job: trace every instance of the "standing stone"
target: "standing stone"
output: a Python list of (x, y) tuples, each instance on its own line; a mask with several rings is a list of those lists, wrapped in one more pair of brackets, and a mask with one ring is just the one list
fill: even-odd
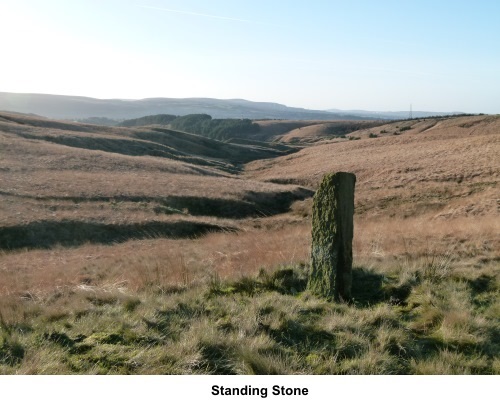
[(354, 204), (354, 192), (356, 177), (353, 173), (339, 172), (325, 175), (314, 197), (313, 203), (312, 222), (312, 266), (311, 273), (308, 283), (308, 287), (314, 294), (328, 298), (333, 297), (337, 300), (343, 301), (351, 299), (352, 269), (352, 248)]

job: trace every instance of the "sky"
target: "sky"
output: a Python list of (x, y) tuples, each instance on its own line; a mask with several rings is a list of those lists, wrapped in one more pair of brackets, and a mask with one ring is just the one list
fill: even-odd
[(73, 95), (101, 98), (200, 97), (276, 102), (290, 106), (317, 109), (358, 109), (382, 111), (420, 111), (483, 113), (500, 113), (500, 0), (412, 0), (324, 0), (246, 0), (1, 0), (0, 5), (0, 32), (2, 55), (0, 66), (0, 91)]

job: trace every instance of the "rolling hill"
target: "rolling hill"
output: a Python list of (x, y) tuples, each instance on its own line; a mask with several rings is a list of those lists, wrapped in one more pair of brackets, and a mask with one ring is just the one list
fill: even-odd
[(328, 112), (319, 110), (309, 110), (301, 108), (288, 107), (280, 104), (267, 102), (255, 102), (239, 99), (224, 100), (207, 98), (149, 98), (140, 100), (100, 99), (85, 97), (57, 95), (13, 93), (0, 92), (0, 110), (15, 112), (36, 114), (55, 119), (69, 119), (76, 120), (94, 117), (93, 121), (124, 120), (159, 114), (181, 115), (196, 114), (207, 114), (215, 118), (282, 119), (311, 119), (315, 120), (342, 119), (363, 119), (358, 115)]
[[(325, 111), (341, 114), (363, 116), (386, 120), (403, 120), (408, 119), (410, 115), (410, 111), (381, 111), (359, 110), (350, 110), (332, 109), (328, 109)], [(441, 116), (458, 115), (463, 115), (463, 112), (442, 112), (420, 111), (411, 111), (411, 116), (414, 118), (425, 118)]]
[[(63, 221), (98, 222), (103, 219), (105, 224), (150, 221), (169, 221), (177, 215), (189, 213), (188, 218), (212, 217), (215, 224), (220, 218), (237, 219), (285, 213), (295, 201), (309, 198), (325, 172), (352, 171), (357, 175), (356, 212), (360, 216), (408, 218), (421, 215), (442, 218), (492, 215), (498, 212), (497, 198), (500, 121), (499, 116), (483, 116), (389, 122), (375, 127), (377, 122), (338, 122), (330, 123), (304, 122), (301, 129), (292, 121), (261, 123), (265, 137), (293, 141), (301, 132), (301, 148), (246, 139), (221, 142), (196, 135), (156, 126), (128, 128), (100, 126), (50, 120), (31, 115), (1, 113), (0, 117), (1, 165), (0, 201), (4, 215), (1, 226), (29, 226), (46, 220), (53, 224)], [(330, 141), (323, 138), (326, 125), (329, 131), (355, 129), (346, 137), (335, 137)], [(3, 236), (1, 246), (14, 246)], [(321, 140), (316, 146), (305, 147), (307, 142)]]
[[(149, 232), (170, 235), (176, 235), (174, 220), (180, 223), (181, 234), (185, 235), (184, 228), (191, 226), (194, 230), (220, 228), (218, 218), (240, 218), (277, 213), (296, 199), (302, 199), (311, 195), (311, 191), (295, 186), (281, 186), (240, 178), (236, 176), (243, 164), (255, 159), (268, 158), (290, 153), (295, 150), (281, 146), (225, 143), (194, 135), (161, 128), (136, 129), (103, 127), (49, 120), (16, 114), (0, 114), (0, 142), (1, 158), (0, 205), (2, 210), (0, 247), (47, 246), (57, 242), (78, 244), (84, 241), (111, 241), (144, 236)], [(79, 228), (88, 230), (88, 234), (80, 232)], [(186, 222), (197, 222), (197, 227)]]
[[(281, 139), (281, 144), (242, 138), (221, 142), (161, 126), (124, 128), (89, 125), (14, 113), (0, 113), (0, 374), (499, 374), (498, 316), (500, 283), (499, 199), (500, 116), (482, 116), (388, 122), (261, 122), (262, 139)], [(353, 250), (353, 301), (337, 302), (313, 295), (306, 289), (310, 256), (312, 195), (324, 173), (343, 170), (357, 174)], [(296, 141), (301, 146), (291, 146), (282, 140)], [(331, 131), (348, 131), (343, 138)]]
[(249, 178), (285, 184), (298, 184), (314, 189), (326, 172), (349, 171), (357, 174), (357, 213), (375, 216), (382, 214), (403, 217), (419, 216), (425, 211), (437, 217), (491, 215), (498, 213), (498, 186), (500, 171), (498, 160), (500, 153), (500, 116), (477, 116), (440, 119), (423, 119), (408, 121), (393, 122), (376, 127), (354, 131), (348, 135), (352, 140), (326, 141), (316, 146), (309, 147), (289, 156), (248, 163), (245, 173)]

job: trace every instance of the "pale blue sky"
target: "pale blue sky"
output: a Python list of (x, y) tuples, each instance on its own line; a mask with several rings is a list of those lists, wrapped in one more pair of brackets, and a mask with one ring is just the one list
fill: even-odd
[(384, 110), (408, 110), (410, 102), (416, 110), (500, 113), (500, 0), (459, 1), (417, 0), (340, 1), (210, 0), (1, 0), (0, 5), (0, 36), (2, 40), (2, 62), (0, 66), (0, 91), (48, 93), (108, 98), (184, 97), (242, 98), (257, 101), (273, 101), (296, 107)]

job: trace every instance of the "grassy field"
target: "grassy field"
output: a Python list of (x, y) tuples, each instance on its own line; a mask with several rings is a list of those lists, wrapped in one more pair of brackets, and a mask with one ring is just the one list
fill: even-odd
[[(187, 152), (183, 136), (144, 128), (128, 129), (98, 127), (4, 114), (0, 125), (0, 374), (500, 374), (500, 253), (498, 201), (500, 118), (488, 116), (392, 123), (355, 132), (345, 139), (321, 143), (294, 153), (269, 145), (260, 153), (255, 145), (207, 144), (193, 152), (198, 142), (216, 142), (185, 135), (191, 146)], [(354, 249), (354, 287), (352, 303), (337, 303), (312, 296), (305, 287), (309, 270), (311, 195), (323, 174), (336, 170), (353, 171), (357, 176)], [(151, 143), (169, 148), (170, 156), (151, 155)], [(251, 148), (245, 167), (232, 148)]]

